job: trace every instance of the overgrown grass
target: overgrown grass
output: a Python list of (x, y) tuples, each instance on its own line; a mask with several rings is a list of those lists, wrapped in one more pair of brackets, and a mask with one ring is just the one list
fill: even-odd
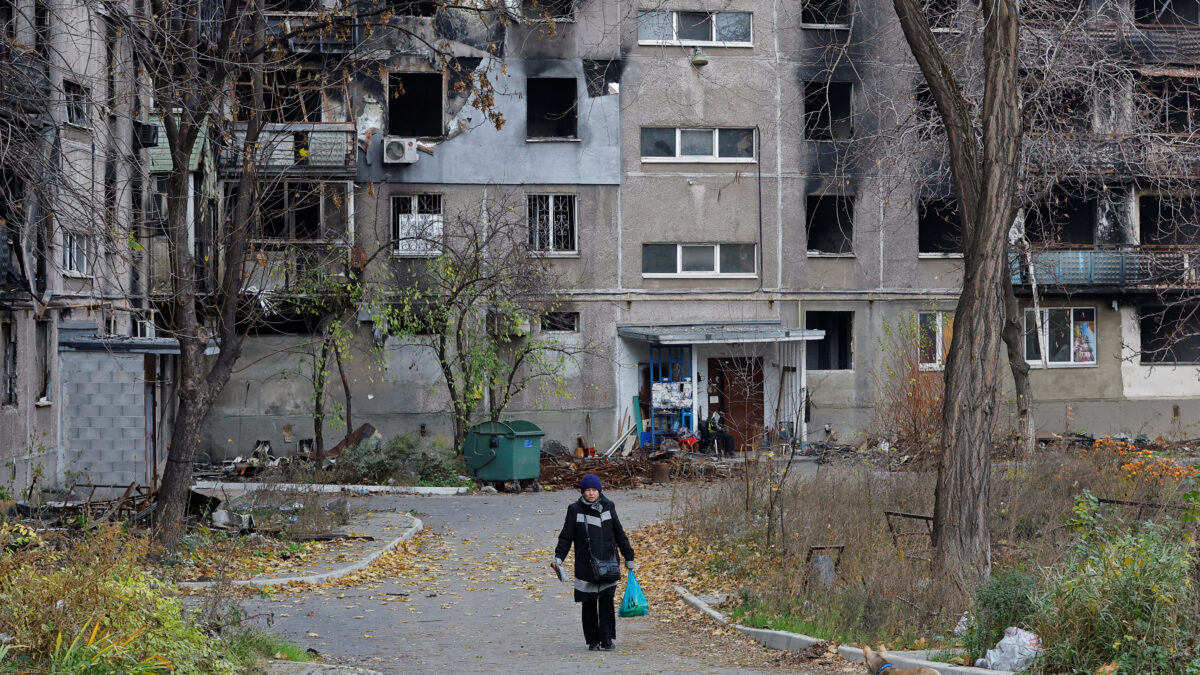
[[(1178, 672), (1196, 653), (1200, 606), (1189, 580), (1198, 573), (1189, 526), (1178, 522), (1175, 510), (1096, 505), (1093, 519), (1084, 521), (1075, 499), (1084, 492), (1138, 503), (1179, 504), (1195, 479), (1151, 460), (1136, 464), (1103, 441), (1082, 453), (1077, 447), (1044, 453), (1033, 462), (994, 465), (990, 521), (993, 543), (993, 577), (966, 607), (948, 603), (929, 573), (930, 542), (921, 521), (898, 519), (895, 539), (883, 512), (932, 514), (933, 473), (880, 473), (864, 461), (819, 466), (815, 476), (800, 477), (760, 466), (747, 485), (738, 481), (688, 497), (676, 522), (688, 536), (714, 542), (708, 564), (739, 579), (738, 587), (699, 590), (737, 591), (744, 600), (734, 614), (747, 623), (852, 643), (883, 642), (899, 647), (964, 648), (970, 661), (995, 645), (1010, 624), (1039, 632), (1049, 646), (1043, 672), (1064, 672), (1084, 663), (1091, 671), (1117, 660), (1123, 672)], [(810, 555), (830, 554), (810, 547), (842, 545), (833, 576), (827, 561), (824, 575), (807, 563)], [(975, 618), (968, 635), (958, 640), (952, 632), (966, 609)]]
[(311, 654), (301, 647), (294, 644), (279, 636), (253, 628), (236, 633), (227, 639), (227, 655), (242, 670), (260, 669), (266, 660), (277, 659), (300, 662), (311, 661)]

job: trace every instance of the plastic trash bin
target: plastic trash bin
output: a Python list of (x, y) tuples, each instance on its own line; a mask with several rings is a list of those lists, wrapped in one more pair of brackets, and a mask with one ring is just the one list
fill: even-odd
[(481, 481), (512, 481), (538, 479), (540, 472), (541, 443), (545, 432), (534, 423), (522, 420), (513, 420), (506, 422), (484, 422), (471, 428), (464, 442), (463, 455), (469, 474)]

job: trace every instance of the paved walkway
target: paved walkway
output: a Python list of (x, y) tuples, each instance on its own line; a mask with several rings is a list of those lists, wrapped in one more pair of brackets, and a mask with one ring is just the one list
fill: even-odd
[[(327, 663), (350, 665), (388, 673), (504, 672), (559, 673), (580, 668), (636, 673), (755, 673), (700, 655), (694, 642), (659, 629), (654, 616), (618, 620), (618, 652), (587, 652), (570, 584), (559, 584), (547, 566), (567, 506), (577, 495), (571, 491), (514, 495), (473, 495), (458, 497), (374, 496), (355, 500), (352, 506), (412, 512), (428, 526), (423, 557), (402, 575), (359, 586), (324, 588), (245, 601), (249, 614), (273, 614), (273, 630), (303, 646), (318, 649)], [(611, 492), (625, 527), (631, 530), (667, 515), (673, 493), (670, 487)]]

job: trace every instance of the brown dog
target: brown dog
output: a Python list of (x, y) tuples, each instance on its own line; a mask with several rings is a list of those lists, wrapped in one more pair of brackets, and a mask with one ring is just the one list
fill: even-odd
[(938, 671), (928, 667), (912, 668), (900, 668), (893, 666), (890, 662), (890, 657), (885, 647), (879, 646), (875, 652), (868, 646), (863, 646), (863, 652), (867, 671), (873, 675), (939, 675)]

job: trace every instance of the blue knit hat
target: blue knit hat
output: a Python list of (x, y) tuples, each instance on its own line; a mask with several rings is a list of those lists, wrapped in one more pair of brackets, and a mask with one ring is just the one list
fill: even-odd
[(589, 473), (582, 478), (580, 485), (581, 491), (591, 488), (598, 490), (602, 489), (601, 481), (595, 474)]

